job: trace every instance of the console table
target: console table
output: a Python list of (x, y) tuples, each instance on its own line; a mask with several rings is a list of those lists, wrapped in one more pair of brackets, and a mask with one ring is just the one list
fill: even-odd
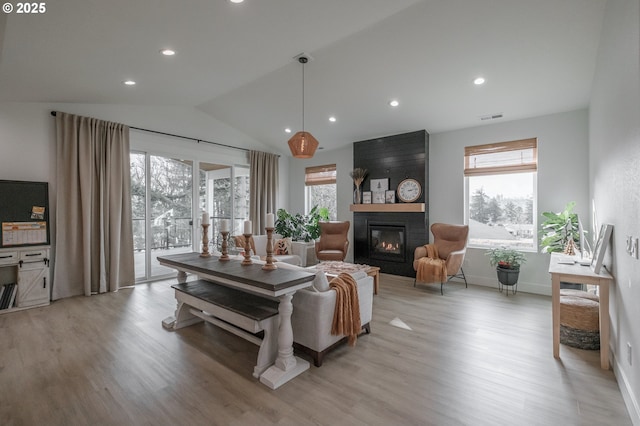
[[(196, 274), (203, 279), (209, 279), (218, 283), (250, 293), (277, 299), (279, 303), (278, 308), (279, 326), (277, 336), (278, 354), (274, 364), (260, 375), (260, 381), (271, 389), (275, 389), (310, 368), (308, 362), (293, 355), (293, 334), (291, 322), (291, 315), (293, 311), (292, 299), (294, 294), (297, 290), (311, 286), (315, 275), (304, 271), (291, 270), (282, 268), (269, 271), (263, 270), (261, 264), (241, 265), (240, 260), (232, 260), (224, 262), (219, 261), (217, 256), (203, 258), (197, 252), (164, 256), (157, 257), (161, 265), (173, 268), (178, 270), (178, 279), (179, 283), (185, 283), (188, 273)], [(163, 320), (163, 327), (171, 329), (175, 329), (185, 326), (178, 323), (176, 316), (171, 316)]]
[(559, 352), (560, 342), (560, 282), (566, 282), (593, 285), (599, 286), (599, 313), (600, 351), (601, 369), (609, 369), (609, 333), (610, 329), (609, 308), (609, 286), (613, 281), (613, 277), (602, 267), (600, 274), (595, 274), (589, 266), (583, 266), (578, 263), (568, 264), (561, 262), (569, 256), (560, 253), (552, 253), (549, 266), (549, 270), (552, 280), (552, 312), (553, 334), (553, 357), (560, 358)]

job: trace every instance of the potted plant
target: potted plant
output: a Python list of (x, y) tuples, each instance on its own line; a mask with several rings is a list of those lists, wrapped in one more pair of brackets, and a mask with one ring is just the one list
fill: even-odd
[(324, 220), (329, 220), (329, 213), (327, 208), (321, 208), (314, 206), (307, 215), (297, 214), (293, 215), (284, 209), (278, 209), (276, 214), (275, 229), (275, 233), (279, 234), (284, 238), (290, 238), (294, 241), (300, 241), (311, 242), (319, 238), (320, 232), (319, 221)]
[(525, 263), (527, 259), (523, 253), (514, 249), (504, 247), (491, 249), (486, 253), (490, 260), (490, 264), (496, 267), (497, 274), (499, 282), (504, 285), (515, 285), (518, 281), (520, 266)]
[(570, 247), (570, 241), (581, 250), (580, 244), (579, 223), (577, 214), (572, 212), (576, 202), (569, 202), (563, 211), (558, 213), (550, 212), (543, 212), (542, 214), (546, 219), (541, 223), (542, 235), (540, 244), (542, 253), (561, 252)]

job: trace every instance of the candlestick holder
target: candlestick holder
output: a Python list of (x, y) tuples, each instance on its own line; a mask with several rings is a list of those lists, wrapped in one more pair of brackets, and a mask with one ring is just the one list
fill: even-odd
[(210, 225), (208, 224), (202, 224), (203, 231), (202, 244), (202, 252), (199, 257), (210, 257), (211, 255), (209, 252), (209, 246), (208, 229)]
[(243, 235), (245, 239), (244, 258), (244, 259), (241, 263), (241, 265), (250, 265), (253, 263), (251, 259), (251, 255), (250, 240), (252, 235), (251, 233), (245, 234), (247, 233), (243, 234)]
[(222, 239), (222, 245), (221, 249), (222, 253), (218, 260), (221, 261), (227, 261), (231, 260), (228, 254), (228, 243), (229, 231), (221, 231)]
[(273, 226), (265, 228), (267, 234), (266, 257), (266, 264), (261, 268), (264, 270), (273, 270), (277, 269), (277, 265), (273, 261), (273, 244), (272, 235), (274, 230)]

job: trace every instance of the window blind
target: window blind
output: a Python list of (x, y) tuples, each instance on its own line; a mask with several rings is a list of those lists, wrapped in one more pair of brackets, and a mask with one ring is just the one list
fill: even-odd
[(537, 171), (537, 138), (519, 140), (465, 147), (465, 153), (464, 176), (470, 176), (511, 173), (526, 172), (533, 172)]
[(308, 186), (319, 185), (332, 184), (336, 183), (336, 164), (331, 164), (329, 165), (307, 167), (305, 170), (305, 185)]

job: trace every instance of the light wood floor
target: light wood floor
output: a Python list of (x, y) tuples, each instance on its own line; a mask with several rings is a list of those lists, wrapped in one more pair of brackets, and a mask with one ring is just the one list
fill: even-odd
[[(491, 288), (448, 284), (442, 297), (438, 285), (413, 287), (410, 280), (382, 275), (380, 293), (375, 297), (371, 334), (360, 338), (355, 348), (342, 347), (328, 355), (322, 368), (313, 368), (274, 392), (251, 377), (258, 347), (206, 323), (173, 332), (162, 329), (161, 320), (174, 311), (175, 303), (169, 281), (144, 285), (110, 294), (61, 300), (49, 306), (0, 316), (0, 425), (16, 425), (428, 425), (631, 425), (613, 373), (599, 369), (599, 353), (561, 347), (561, 362), (552, 358), (551, 298), (522, 293), (506, 296)], [(414, 330), (402, 330), (389, 324), (397, 316)]]

